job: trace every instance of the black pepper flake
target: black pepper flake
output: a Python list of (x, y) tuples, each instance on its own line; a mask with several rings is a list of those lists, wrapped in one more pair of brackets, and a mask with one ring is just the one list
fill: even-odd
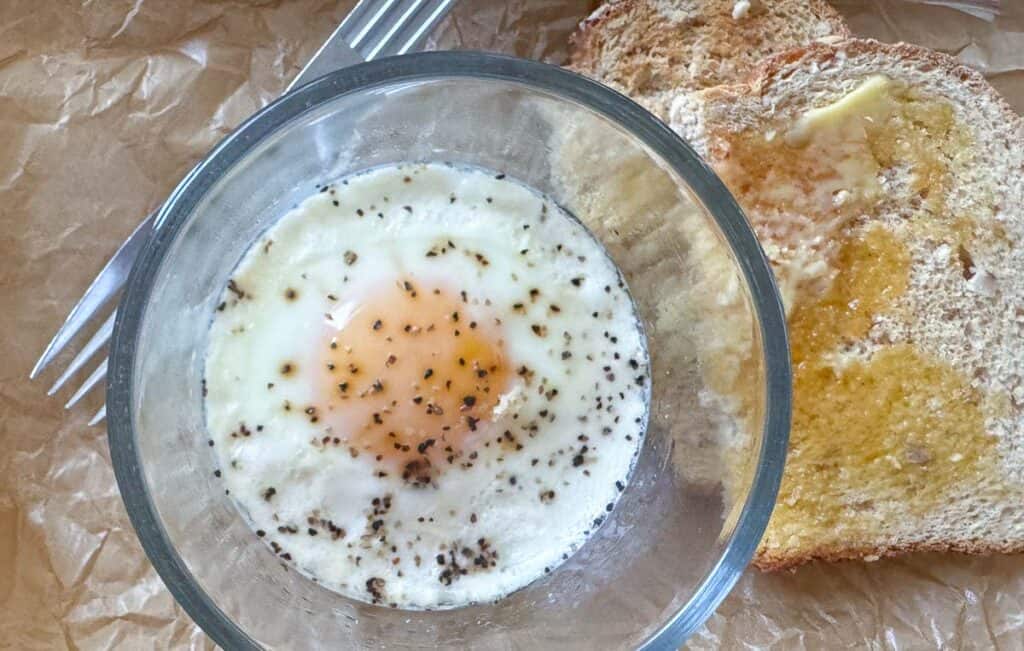
[(470, 430), (475, 432), (477, 429), (477, 424), (480, 420), (471, 416), (466, 417), (467, 424)]
[(264, 530), (260, 529), (256, 530), (256, 535), (261, 538), (265, 537), (266, 533)]
[(372, 325), (372, 329), (376, 331), (376, 330), (380, 330), (382, 326), (382, 322), (380, 319), (376, 319)]
[(433, 374), (433, 369), (430, 368), (426, 369), (426, 370), (424, 374), (424, 379), (429, 379)]
[(367, 591), (371, 596), (374, 604), (380, 603), (384, 598), (384, 594), (385, 580), (378, 577), (374, 577), (366, 580), (366, 587)]
[(573, 457), (572, 464), (575, 468), (581, 466), (584, 462), (584, 458), (583, 454), (578, 454)]
[(365, 215), (364, 211), (360, 208), (361, 209), (357, 209), (356, 212), (359, 217), (363, 217)]
[(500, 173), (495, 176), (496, 181), (497, 180), (501, 180), (506, 178), (506, 174), (502, 173)]
[(475, 405), (476, 399), (475, 397), (470, 395), (463, 398), (463, 404), (468, 407)]
[(219, 478), (222, 474), (220, 470), (218, 469), (213, 472), (214, 476)]
[(444, 412), (442, 407), (433, 403), (428, 403), (426, 410), (427, 415), (443, 415)]
[(346, 250), (344, 254), (343, 258), (346, 265), (350, 266), (354, 264), (358, 259), (358, 255), (354, 252), (350, 250)]
[(406, 211), (411, 214), (413, 211), (412, 207), (408, 205), (404, 205), (403, 208)]
[(263, 491), (262, 496), (264, 500), (269, 502), (277, 492), (274, 487), (269, 487)]
[(582, 285), (584, 278), (582, 277), (578, 277), (571, 279), (571, 283), (576, 287), (580, 287)]
[(239, 287), (234, 279), (230, 279), (227, 284), (227, 289), (234, 294), (240, 300), (246, 298), (246, 293)]

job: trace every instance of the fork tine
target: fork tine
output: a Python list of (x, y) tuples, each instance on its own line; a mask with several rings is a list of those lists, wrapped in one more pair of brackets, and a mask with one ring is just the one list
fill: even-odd
[(412, 12), (402, 17), (402, 22), (398, 23), (395, 28), (385, 36), (381, 43), (369, 56), (375, 58), (386, 56), (404, 54), (413, 48), (425, 37), (447, 12), (453, 0), (427, 0), (417, 5)]
[(105, 419), (106, 413), (106, 407), (104, 404), (90, 420), (87, 425), (91, 427), (99, 423)]
[[(370, 31), (375, 27), (380, 20), (392, 7), (396, 2), (396, 0), (384, 0), (379, 3), (379, 8), (375, 11), (371, 13), (371, 5), (374, 3), (366, 2), (365, 10), (359, 11), (363, 6), (364, 2), (360, 2), (354, 10), (354, 18), (351, 32), (346, 32), (352, 35), (346, 39), (351, 47), (357, 50)], [(348, 21), (347, 18), (342, 25), (344, 28)]]
[(135, 258), (145, 242), (152, 228), (156, 212), (153, 212), (137, 227), (100, 272), (71, 312), (64, 323), (49, 343), (30, 373), (30, 379), (34, 379), (67, 345), (91, 319), (100, 308), (117, 293), (124, 284)]
[(65, 405), (65, 409), (69, 409), (79, 402), (86, 394), (104, 378), (107, 370), (108, 360), (104, 359), (96, 369), (95, 369), (69, 400)]
[(424, 0), (412, 0), (407, 5), (395, 9), (401, 12), (397, 19), (390, 22), (386, 21), (378, 24), (377, 29), (371, 32), (372, 39), (368, 38), (369, 42), (366, 47), (364, 58), (369, 61), (379, 57), (381, 52), (416, 12)]
[(116, 312), (112, 312), (103, 324), (77, 355), (68, 367), (55, 382), (46, 394), (52, 396), (66, 383), (68, 379), (78, 372), (93, 355), (100, 348), (109, 340), (112, 334), (115, 316)]

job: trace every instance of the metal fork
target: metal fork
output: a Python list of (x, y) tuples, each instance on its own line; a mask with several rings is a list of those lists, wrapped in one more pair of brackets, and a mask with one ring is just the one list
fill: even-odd
[[(342, 67), (387, 56), (404, 54), (419, 46), (432, 29), (447, 12), (454, 0), (361, 0), (289, 85), (286, 92)], [(93, 281), (48, 345), (30, 373), (30, 379), (36, 378), (103, 310), (119, 292), (125, 283), (134, 261), (152, 230), (158, 210), (154, 210), (130, 235)], [(48, 395), (53, 395), (81, 370), (92, 357), (106, 345), (112, 335), (115, 316), (113, 310), (48, 391)], [(107, 361), (105, 357), (65, 403), (65, 408), (71, 408), (101, 382), (107, 372)], [(105, 419), (105, 405), (88, 422), (93, 426)]]

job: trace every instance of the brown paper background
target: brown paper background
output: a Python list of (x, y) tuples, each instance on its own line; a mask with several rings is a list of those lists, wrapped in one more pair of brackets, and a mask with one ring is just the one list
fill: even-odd
[[(0, 649), (209, 648), (211, 643), (175, 603), (145, 557), (129, 523), (115, 485), (104, 430), (84, 425), (103, 399), (96, 394), (70, 413), (59, 408), (71, 391), (47, 399), (44, 392), (58, 373), (51, 368), (34, 384), (26, 379), (34, 360), (96, 272), (146, 212), (157, 206), (189, 168), (235, 125), (277, 95), (344, 15), (350, 1), (107, 0), (78, 3), (56, 0), (3, 0), (0, 7), (0, 400)], [(1024, 556), (980, 558), (920, 554), (902, 560), (813, 566), (777, 576), (748, 572), (708, 625), (689, 642), (693, 648), (931, 648), (1024, 647)], [(1024, 111), (1024, 2), (1003, 0), (999, 19), (983, 20), (946, 8), (889, 0), (839, 2), (856, 33), (893, 41), (901, 38), (949, 52), (986, 73), (1019, 111)], [(437, 32), (435, 46), (487, 48), (555, 62), (564, 61), (566, 37), (593, 4), (588, 0), (463, 0)]]

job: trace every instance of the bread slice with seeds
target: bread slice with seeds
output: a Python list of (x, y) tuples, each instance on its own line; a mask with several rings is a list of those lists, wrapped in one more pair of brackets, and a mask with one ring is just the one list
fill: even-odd
[(1024, 551), (1024, 132), (1024, 122), (979, 74), (946, 56), (916, 46), (853, 39), (798, 48), (766, 61), (747, 82), (679, 95), (671, 106), (671, 125), (699, 149), (739, 199), (774, 264), (787, 307), (794, 367), (794, 412), (790, 448), (778, 502), (754, 563), (765, 570), (791, 567), (813, 559), (875, 558), (912, 551), (939, 550), (978, 553)]
[(763, 58), (818, 39), (835, 39), (849, 37), (848, 30), (840, 15), (823, 0), (621, 0), (604, 5), (583, 22), (573, 38), (570, 68), (625, 93), (664, 119), (672, 96), (683, 89), (698, 89), (741, 80)]

